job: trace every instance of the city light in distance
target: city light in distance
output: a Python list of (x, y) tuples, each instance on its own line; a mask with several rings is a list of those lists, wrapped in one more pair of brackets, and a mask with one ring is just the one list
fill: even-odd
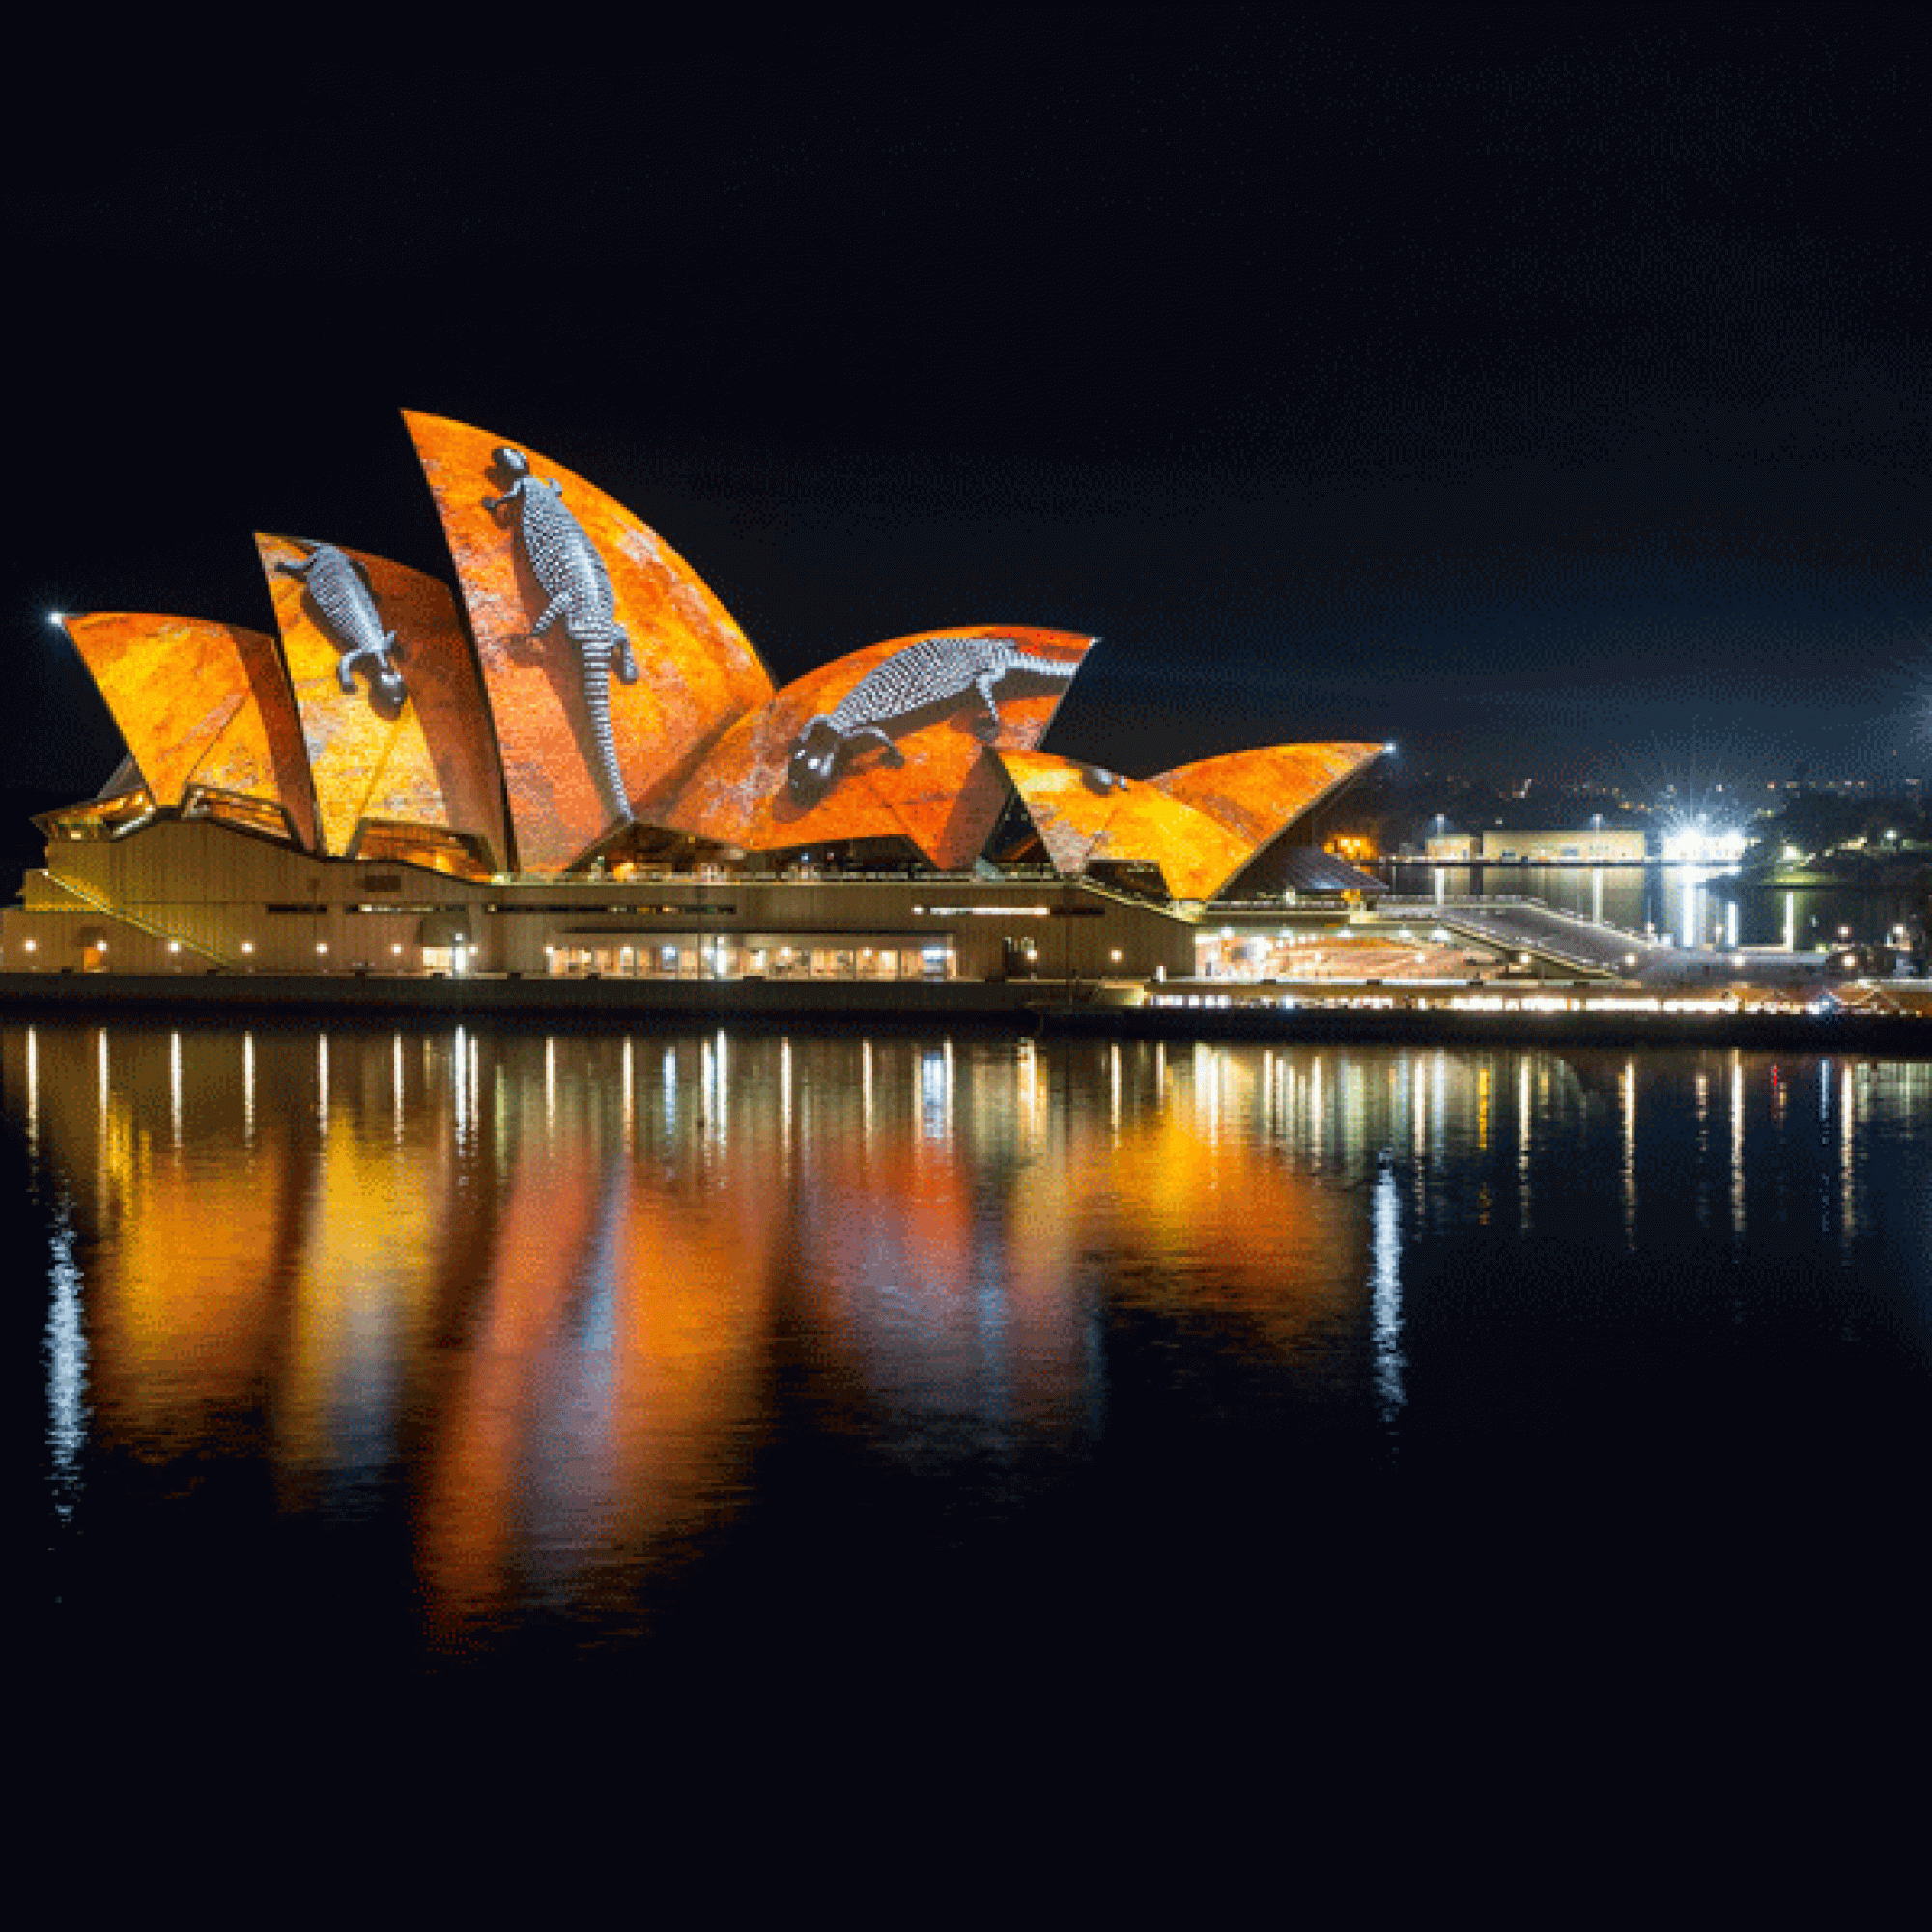
[(1712, 828), (1701, 818), (1694, 821), (1680, 821), (1664, 830), (1662, 854), (1668, 861), (1696, 864), (1735, 864), (1740, 860), (1750, 841), (1747, 834), (1735, 828)]

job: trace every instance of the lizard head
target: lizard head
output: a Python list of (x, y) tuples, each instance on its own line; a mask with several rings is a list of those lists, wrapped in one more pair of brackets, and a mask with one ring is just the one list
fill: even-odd
[(527, 458), (522, 451), (510, 446), (497, 448), (493, 455), (493, 465), (511, 483), (529, 475), (529, 466)]
[(808, 723), (793, 746), (787, 771), (787, 790), (793, 803), (806, 809), (817, 804), (831, 787), (841, 738), (828, 717), (822, 714)]

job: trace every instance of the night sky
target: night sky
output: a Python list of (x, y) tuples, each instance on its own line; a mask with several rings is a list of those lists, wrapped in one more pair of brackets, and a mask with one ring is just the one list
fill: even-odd
[(1932, 383), (1923, 173), (1932, 39), (1913, 9), (1726, 10), (1687, 25), (1670, 9), (1329, 9), (903, 15), (890, 40), (833, 31), (809, 13), (775, 36), (746, 14), (680, 40), (568, 35), (570, 58), (253, 41), (218, 67), (167, 48), (15, 105), (9, 135), (14, 446), (6, 561), (10, 782), (93, 790), (119, 755), (115, 731), (47, 610), (150, 610), (272, 626), (250, 532), (324, 537), (449, 574), (399, 410), (470, 420), (591, 477), (668, 538), (733, 611), (778, 678), (905, 631), (986, 621), (1063, 626), (1103, 635), (1048, 744), (1138, 773), (1244, 746), (1295, 738), (1395, 739), (1407, 770), (1619, 781), (1932, 773)]

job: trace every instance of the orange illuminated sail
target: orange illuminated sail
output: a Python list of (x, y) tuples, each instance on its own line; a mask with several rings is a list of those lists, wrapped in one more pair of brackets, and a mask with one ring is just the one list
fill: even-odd
[(1170, 893), (1179, 899), (1210, 898), (1251, 854), (1251, 844), (1206, 814), (1148, 784), (1058, 757), (1035, 753), (1003, 753), (1001, 760), (1060, 872), (1079, 873), (1101, 862), (1158, 865)]
[(286, 824), (300, 844), (315, 849), (317, 818), (303, 740), (285, 666), (271, 638), (238, 626), (152, 614), (96, 613), (63, 620), (98, 686), (157, 808), (179, 808), (195, 794), (213, 809), (228, 799), (257, 807), (250, 823)]
[(1157, 774), (1147, 781), (1150, 786), (1203, 812), (1252, 843), (1256, 855), (1292, 824), (1382, 754), (1386, 748), (1378, 743), (1320, 742), (1272, 746), (1222, 755)]
[[(729, 613), (676, 553), (621, 504), (546, 457), (478, 429), (433, 416), (405, 412), (450, 546), (494, 714), (519, 865), (531, 871), (562, 870), (627, 820), (639, 801), (669, 789), (734, 720), (770, 696), (773, 685), (761, 662)], [(532, 526), (537, 510), (549, 515), (548, 526)]]
[(1054, 757), (1002, 757), (1057, 870), (1078, 874), (1099, 861), (1157, 864), (1176, 898), (1209, 900), (1287, 828), (1383, 753), (1380, 744), (1319, 743), (1269, 747), (1206, 760), (1137, 781)]
[(654, 823), (751, 852), (895, 835), (906, 837), (941, 869), (963, 869), (979, 855), (1005, 804), (1008, 791), (990, 753), (1036, 747), (1094, 639), (1083, 635), (1026, 627), (978, 626), (916, 634), (854, 652), (792, 683), (730, 729), (674, 792), (650, 809)]
[[(486, 698), (450, 590), (434, 579), (365, 554), (332, 549), (259, 534), (255, 540), (271, 591), (314, 781), (323, 848), (331, 857), (355, 852), (365, 823), (429, 827), (475, 838), (496, 870), (508, 865), (500, 781)], [(316, 581), (322, 570), (333, 570), (334, 580)], [(344, 611), (344, 597), (363, 608)]]

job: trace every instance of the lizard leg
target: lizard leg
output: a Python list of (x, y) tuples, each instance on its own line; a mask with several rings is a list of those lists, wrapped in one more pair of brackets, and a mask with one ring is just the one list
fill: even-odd
[(541, 638), (560, 616), (567, 617), (570, 613), (572, 599), (567, 591), (553, 598), (533, 624), (530, 634), (532, 638)]
[(396, 645), (396, 634), (393, 630), (385, 634), (382, 644), (375, 649), (378, 681), (386, 694), (394, 696), (406, 690), (402, 676), (392, 655)]
[(624, 684), (635, 684), (639, 676), (639, 667), (628, 635), (621, 627), (612, 626), (618, 676)]
[(888, 734), (877, 726), (864, 725), (855, 728), (846, 738), (845, 743), (848, 749), (855, 747), (863, 740), (868, 739), (875, 740), (883, 748), (886, 762), (893, 766), (901, 766), (905, 763), (904, 755)]
[(1001, 726), (1002, 720), (991, 690), (1000, 675), (996, 672), (985, 672), (975, 678), (974, 687), (984, 707), (984, 717), (975, 723), (975, 734), (983, 740), (990, 740), (996, 736)]

